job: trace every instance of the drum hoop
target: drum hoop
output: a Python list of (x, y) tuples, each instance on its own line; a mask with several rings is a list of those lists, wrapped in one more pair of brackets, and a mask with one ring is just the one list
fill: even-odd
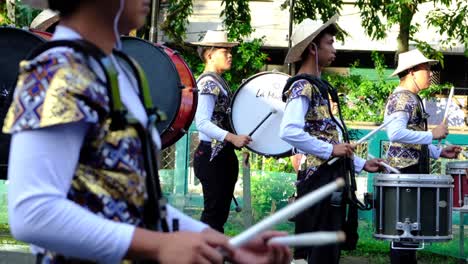
[[(440, 241), (451, 240), (453, 239), (453, 235), (451, 231), (450, 233), (449, 231), (450, 235), (442, 236), (414, 236), (410, 238), (414, 241)], [(389, 240), (395, 241), (395, 240), (399, 241), (402, 237), (400, 236), (394, 235), (374, 234), (373, 235), (374, 237), (378, 239)]]
[(391, 183), (385, 182), (387, 183), (376, 182), (378, 183), (374, 183), (374, 186), (379, 187), (406, 187), (410, 188), (411, 187), (430, 188), (432, 187), (437, 188), (454, 188), (453, 184), (445, 182), (430, 184), (432, 183), (409, 183), (405, 182), (401, 183), (402, 182), (396, 183)]
[(424, 183), (439, 182), (447, 182), (451, 183), (453, 182), (453, 178), (451, 176), (447, 175), (442, 175), (422, 174), (377, 174), (374, 178), (374, 184), (381, 182), (413, 182), (411, 183), (418, 182)]
[(468, 169), (468, 161), (459, 161), (455, 162), (447, 162), (446, 165), (446, 170), (448, 171), (450, 169)]
[[(231, 129), (234, 134), (238, 134), (237, 133), (233, 124), (232, 112), (234, 102), (242, 87), (243, 87), (253, 79), (263, 75), (270, 74), (279, 74), (284, 75), (290, 77), (289, 75), (281, 72), (269, 71), (265, 71), (255, 74), (244, 80), (235, 92), (230, 103), (231, 112), (229, 114), (229, 124)], [(282, 158), (286, 157), (291, 156), (293, 152), (292, 148), (289, 150), (285, 152), (277, 154), (274, 155), (261, 152), (253, 149), (247, 145), (245, 147), (249, 150), (257, 154), (267, 157)]]

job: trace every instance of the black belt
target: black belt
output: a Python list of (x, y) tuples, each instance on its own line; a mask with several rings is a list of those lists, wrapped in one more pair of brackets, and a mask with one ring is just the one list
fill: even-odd
[(200, 140), (200, 143), (199, 144), (203, 146), (211, 146), (211, 142), (209, 141)]

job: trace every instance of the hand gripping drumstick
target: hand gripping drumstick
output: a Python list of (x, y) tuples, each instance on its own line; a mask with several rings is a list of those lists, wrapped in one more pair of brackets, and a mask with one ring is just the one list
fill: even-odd
[(344, 232), (341, 231), (337, 232), (321, 232), (305, 233), (297, 235), (286, 236), (280, 237), (275, 237), (267, 241), (268, 244), (278, 244), (286, 246), (294, 247), (299, 246), (319, 246), (323, 245), (332, 244), (344, 241), (346, 237)]
[[(397, 169), (383, 162), (378, 162), (378, 164), (386, 168), (390, 171), (397, 174), (401, 174), (401, 172)], [(375, 156), (371, 155), (373, 154), (368, 154), (369, 157), (373, 159), (375, 159)]]
[[(362, 138), (352, 145), (357, 145), (362, 143), (371, 137), (379, 131), (390, 124), (396, 117), (394, 116), (387, 120), (387, 122), (385, 122), (370, 132)], [(331, 165), (339, 159), (341, 157), (336, 157), (332, 159), (326, 164)]]
[(276, 113), (278, 111), (273, 107), (272, 106), (270, 111), (259, 123), (248, 135), (248, 136), (252, 136), (257, 130), (271, 115)]
[[(463, 150), (461, 152), (464, 156), (468, 158), (468, 152)], [(447, 146), (451, 146), (454, 144), (451, 143), (447, 140), (446, 139), (445, 143)]]
[(344, 186), (345, 182), (342, 178), (339, 178), (334, 181), (298, 199), (293, 203), (283, 208), (274, 214), (264, 219), (251, 227), (240, 234), (230, 239), (229, 242), (233, 247), (239, 247), (247, 243), (260, 233), (271, 228), (278, 223), (283, 222), (292, 217), (305, 210), (330, 194), (339, 188)]

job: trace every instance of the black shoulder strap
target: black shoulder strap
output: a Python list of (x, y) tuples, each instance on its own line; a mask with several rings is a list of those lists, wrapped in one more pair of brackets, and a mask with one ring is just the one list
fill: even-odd
[(286, 93), (291, 87), (293, 83), (299, 80), (304, 79), (308, 81), (312, 84), (318, 87), (321, 93), (324, 97), (324, 98), (328, 98), (328, 94), (327, 89), (322, 82), (324, 81), (315, 76), (308, 74), (299, 74), (297, 75), (292, 77), (288, 79), (283, 89), (282, 97), (282, 101), (285, 102), (287, 101), (287, 97)]

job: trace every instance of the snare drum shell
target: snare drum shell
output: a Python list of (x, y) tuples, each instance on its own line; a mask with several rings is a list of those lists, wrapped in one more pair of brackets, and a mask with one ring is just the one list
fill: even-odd
[(448, 162), (446, 165), (446, 174), (452, 176), (454, 181), (453, 200), (453, 206), (458, 208), (465, 206), (464, 201), (465, 196), (468, 196), (468, 161), (457, 161), (453, 162)]
[[(408, 174), (381, 174), (374, 177), (374, 237), (380, 239), (396, 241), (407, 239), (418, 242), (424, 241), (429, 242), (444, 241), (452, 239), (452, 195), (453, 181), (450, 176), (442, 175)], [(405, 223), (405, 219), (412, 223), (419, 223), (419, 230), (412, 230), (409, 238), (403, 236), (403, 231), (397, 229), (397, 222)]]

